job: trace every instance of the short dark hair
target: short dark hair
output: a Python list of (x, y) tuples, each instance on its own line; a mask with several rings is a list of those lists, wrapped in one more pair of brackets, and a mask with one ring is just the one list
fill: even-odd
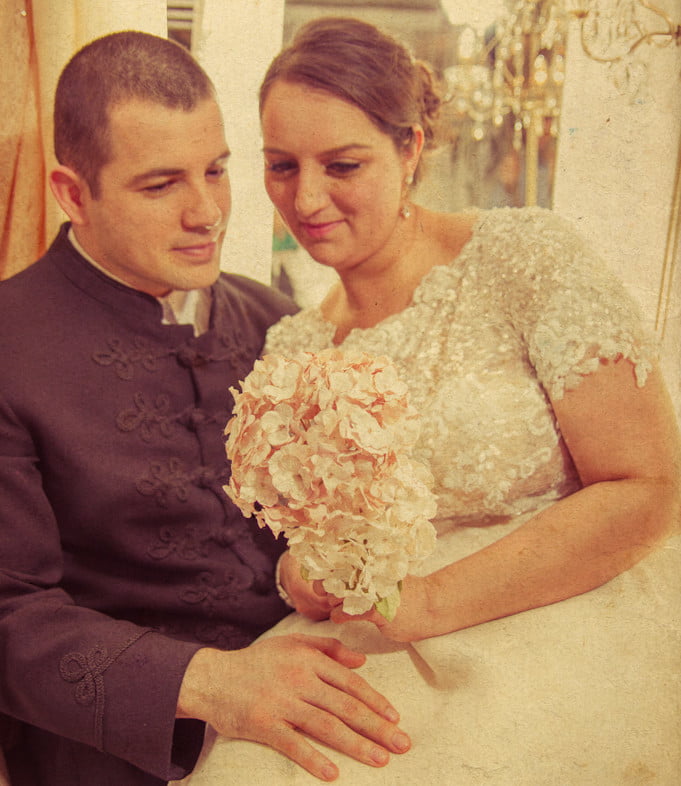
[(94, 196), (98, 196), (100, 170), (111, 158), (109, 111), (115, 105), (133, 99), (158, 103), (166, 107), (190, 111), (202, 100), (214, 97), (214, 88), (208, 76), (185, 48), (168, 39), (137, 31), (123, 31), (104, 36), (91, 42), (76, 53), (62, 71), (56, 90), (54, 110), (54, 149), (59, 163), (70, 167), (85, 179)]

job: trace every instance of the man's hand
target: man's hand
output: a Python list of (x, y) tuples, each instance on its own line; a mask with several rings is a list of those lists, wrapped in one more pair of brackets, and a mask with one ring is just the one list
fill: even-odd
[(398, 714), (388, 701), (351, 670), (363, 664), (365, 656), (346, 647), (336, 639), (294, 635), (263, 640), (241, 650), (225, 652), (208, 648), (199, 650), (191, 660), (184, 677), (178, 703), (178, 717), (192, 717), (207, 721), (223, 736), (263, 743), (279, 751), (320, 779), (330, 781), (337, 777), (338, 769), (328, 758), (307, 741), (305, 734), (370, 766), (381, 767), (389, 762), (389, 752), (402, 753), (410, 748), (409, 738), (397, 728)]

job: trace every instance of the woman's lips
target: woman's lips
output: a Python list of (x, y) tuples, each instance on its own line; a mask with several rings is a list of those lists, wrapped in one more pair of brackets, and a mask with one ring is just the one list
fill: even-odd
[(344, 223), (340, 220), (321, 223), (309, 223), (301, 222), (300, 225), (306, 234), (313, 239), (323, 239), (337, 227)]

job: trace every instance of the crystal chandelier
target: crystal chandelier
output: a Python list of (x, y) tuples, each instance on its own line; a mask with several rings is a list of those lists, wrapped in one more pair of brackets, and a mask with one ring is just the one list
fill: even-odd
[(455, 65), (445, 70), (455, 110), (460, 119), (467, 118), (473, 121), (471, 132), (476, 140), (482, 140), (491, 127), (499, 127), (509, 113), (514, 117), (517, 136), (530, 123), (532, 114), (540, 113), (549, 118), (557, 118), (559, 114), (560, 93), (564, 79), (564, 60), (567, 17), (564, 7), (553, 0), (512, 0), (502, 14), (485, 31), (465, 24), (460, 30)]
[(489, 27), (462, 25), (459, 31), (456, 63), (445, 71), (451, 97), (450, 116), (457, 133), (468, 133), (478, 142), (490, 136), (500, 135), (510, 123), (512, 127), (512, 145), (517, 152), (524, 148), (527, 165), (525, 204), (536, 204), (536, 174), (531, 168), (536, 164), (539, 139), (545, 134), (557, 136), (561, 94), (565, 71), (565, 45), (567, 29), (567, 13), (563, 4), (552, 0), (510, 0), (503, 11)]
[(606, 64), (610, 69), (612, 80), (619, 92), (634, 98), (645, 83), (647, 72), (646, 54), (651, 46), (662, 47), (681, 43), (681, 25), (675, 22), (661, 9), (647, 0), (566, 0), (569, 13), (579, 21), (581, 45), (586, 55), (594, 61)]
[(503, 0), (493, 16), (485, 13), (485, 4), (471, 11), (468, 23), (454, 15), (461, 12), (461, 1), (442, 0), (443, 6), (458, 29), (458, 44), (453, 65), (445, 70), (451, 98), (450, 119), (456, 135), (468, 134), (478, 142), (495, 135), (510, 121), (513, 128), (512, 143), (517, 152), (524, 148), (527, 168), (525, 204), (535, 204), (533, 188), (538, 141), (547, 133), (555, 138), (558, 133), (568, 28), (571, 19), (577, 20), (581, 45), (587, 57), (609, 66), (613, 81), (619, 92), (635, 97), (646, 79), (646, 52), (652, 46), (681, 45), (681, 25), (649, 0)]

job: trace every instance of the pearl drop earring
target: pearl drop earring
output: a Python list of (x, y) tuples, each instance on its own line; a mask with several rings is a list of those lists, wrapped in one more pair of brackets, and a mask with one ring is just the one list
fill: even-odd
[[(400, 215), (405, 219), (409, 218), (411, 214), (410, 208), (408, 203), (405, 203), (400, 210)], [(408, 187), (412, 185), (414, 180), (413, 175), (410, 173), (405, 176), (404, 184)]]

